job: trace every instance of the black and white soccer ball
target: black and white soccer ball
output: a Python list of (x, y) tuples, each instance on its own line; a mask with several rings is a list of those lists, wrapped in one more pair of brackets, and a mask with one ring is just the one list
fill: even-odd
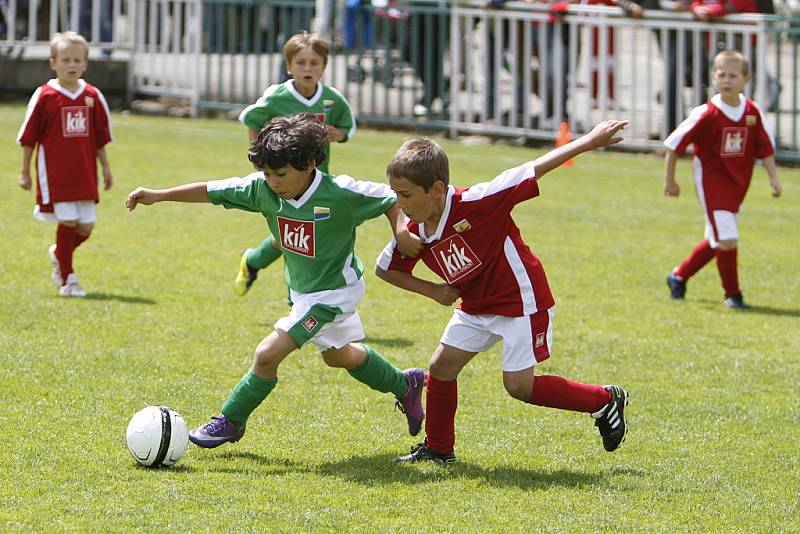
[(188, 431), (186, 423), (180, 414), (164, 406), (148, 406), (135, 414), (130, 421), (127, 428), (126, 437), (128, 450), (138, 463), (148, 467), (169, 466), (178, 461), (188, 448)]

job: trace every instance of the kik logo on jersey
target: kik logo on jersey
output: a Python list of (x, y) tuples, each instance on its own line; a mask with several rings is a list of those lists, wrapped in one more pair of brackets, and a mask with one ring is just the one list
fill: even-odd
[(722, 138), (721, 157), (731, 157), (744, 155), (747, 137), (747, 127), (729, 127), (722, 130)]
[(454, 283), (476, 269), (481, 265), (481, 261), (469, 247), (461, 235), (456, 234), (432, 246), (432, 252), (448, 284)]
[(315, 257), (314, 225), (314, 221), (304, 221), (291, 219), (279, 216), (277, 219), (279, 225), (282, 248), (307, 257)]
[(88, 124), (88, 119), (89, 115), (87, 106), (72, 106), (62, 108), (62, 132), (64, 137), (86, 137), (89, 135)]

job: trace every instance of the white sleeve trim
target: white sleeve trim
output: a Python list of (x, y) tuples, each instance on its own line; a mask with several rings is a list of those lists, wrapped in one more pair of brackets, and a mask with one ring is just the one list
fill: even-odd
[(26, 110), (26, 114), (23, 122), (18, 133), (16, 140), (17, 144), (21, 144), (21, 138), (23, 135), (34, 110), (35, 109), (42, 91), (42, 87), (40, 85), (34, 92), (30, 99)]
[(275, 84), (268, 87), (265, 91), (262, 96), (257, 99), (256, 102), (244, 108), (239, 115), (238, 119), (241, 123), (245, 124), (245, 118), (247, 114), (255, 108), (263, 107), (269, 98), (282, 84)]
[(376, 261), (376, 266), (384, 271), (388, 271), (396, 244), (396, 240), (393, 238), (384, 248), (377, 258)]
[(346, 132), (346, 136), (348, 141), (355, 135), (357, 129), (355, 116), (349, 103), (342, 93), (338, 90), (332, 86), (328, 86), (334, 94), (338, 95), (342, 102), (346, 107), (351, 119), (352, 127)]
[(256, 172), (244, 177), (233, 177), (225, 179), (208, 181), (207, 184), (207, 191), (209, 192), (226, 190), (227, 189), (231, 189), (248, 186), (255, 180), (264, 178), (263, 172)]
[(758, 111), (761, 120), (762, 126), (769, 138), (774, 151), (777, 148), (775, 139), (774, 134), (771, 128), (770, 124), (765, 115), (758, 105), (753, 101), (754, 105)]
[(706, 103), (693, 109), (685, 120), (677, 126), (675, 130), (665, 139), (664, 144), (668, 149), (675, 151), (685, 136), (699, 121), (702, 116), (706, 113), (708, 106)]
[(379, 198), (396, 198), (394, 191), (387, 185), (374, 182), (357, 180), (348, 175), (342, 174), (334, 178), (334, 181), (340, 188), (360, 194), (364, 196)]
[(489, 182), (486, 182), (474, 185), (462, 193), (462, 201), (474, 201), (489, 196), (498, 192), (515, 186), (524, 181), (535, 177), (535, 166), (533, 160), (522, 165), (507, 170), (502, 173)]
[(107, 121), (110, 140), (109, 143), (114, 141), (112, 126), (111, 123), (111, 116), (109, 107), (105, 98), (103, 94), (99, 89), (95, 87), (95, 90), (105, 112)]

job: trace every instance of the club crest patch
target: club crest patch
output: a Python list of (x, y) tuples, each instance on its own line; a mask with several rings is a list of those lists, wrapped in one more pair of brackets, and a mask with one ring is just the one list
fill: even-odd
[(315, 116), (319, 123), (325, 124), (326, 120), (326, 117), (325, 113), (316, 113)]
[(313, 316), (309, 316), (308, 318), (301, 323), (303, 327), (307, 332), (311, 333), (318, 324), (319, 324), (317, 319)]
[(435, 260), (437, 263), (442, 275), (448, 284), (452, 284), (460, 280), (480, 267), (481, 261), (468, 245), (460, 234), (455, 234), (433, 246), (431, 250)]
[(290, 251), (308, 257), (315, 257), (315, 221), (306, 221), (291, 219), (279, 216), (277, 220), (280, 233), (281, 245), (284, 250)]
[(454, 230), (458, 233), (461, 233), (471, 228), (471, 225), (466, 218), (461, 220), (453, 225)]
[(753, 126), (757, 123), (757, 119), (755, 115), (746, 115), (745, 120), (746, 125), (749, 126)]
[(93, 97), (87, 96), (84, 99), (85, 104), (89, 107), (94, 107), (95, 101)]
[(326, 207), (320, 207), (314, 206), (314, 220), (319, 221), (327, 219), (330, 217), (330, 208)]

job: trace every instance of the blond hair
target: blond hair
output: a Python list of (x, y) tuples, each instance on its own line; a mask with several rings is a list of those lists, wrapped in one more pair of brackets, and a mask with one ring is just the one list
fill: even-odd
[(303, 31), (294, 35), (288, 39), (283, 48), (283, 52), (287, 65), (291, 62), (292, 58), (302, 49), (310, 48), (314, 52), (323, 58), (323, 64), (326, 68), (330, 49), (329, 43), (318, 34)]
[(63, 44), (67, 46), (71, 44), (78, 44), (84, 47), (86, 58), (88, 61), (89, 51), (89, 47), (85, 38), (79, 34), (73, 31), (67, 31), (62, 33), (55, 33), (51, 39), (50, 44), (50, 57), (56, 60), (59, 47)]
[(750, 69), (749, 62), (743, 54), (739, 50), (727, 49), (729, 50), (724, 50), (718, 53), (714, 58), (712, 70), (717, 70), (720, 64), (728, 62), (739, 62), (744, 76), (750, 76)]

